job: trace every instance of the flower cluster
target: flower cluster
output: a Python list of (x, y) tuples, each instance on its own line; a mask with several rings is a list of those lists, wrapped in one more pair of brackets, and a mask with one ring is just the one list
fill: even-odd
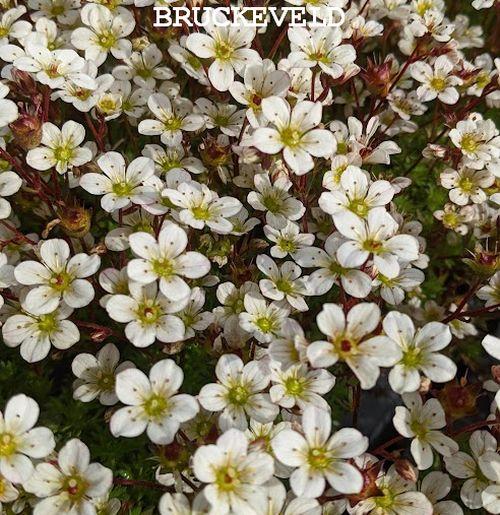
[(331, 6), (344, 11), (343, 25), (225, 26), (206, 17), (202, 26), (154, 27), (154, 6), (223, 6), (229, 2), (152, 0), (0, 0), (0, 320), (3, 346), (0, 367), (0, 513), (92, 515), (136, 513), (234, 515), (459, 515), (468, 512), (500, 514), (500, 380), (498, 323), (500, 310), (500, 134), (494, 122), (500, 102), (498, 43), (499, 0), (456, 1), (448, 13), (444, 0), (286, 0), (323, 20)]

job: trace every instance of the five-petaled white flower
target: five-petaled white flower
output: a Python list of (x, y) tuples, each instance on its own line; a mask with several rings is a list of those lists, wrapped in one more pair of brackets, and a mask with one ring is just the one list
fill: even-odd
[(148, 376), (138, 369), (129, 368), (120, 372), (116, 377), (116, 384), (115, 388), (118, 399), (127, 406), (120, 409), (113, 414), (110, 421), (110, 430), (114, 436), (135, 437), (146, 431), (150, 440), (156, 444), (165, 445), (172, 442), (181, 424), (193, 418), (199, 411), (198, 403), (191, 395), (177, 393), (182, 384), (184, 377), (183, 370), (170, 359), (158, 361), (151, 369)]

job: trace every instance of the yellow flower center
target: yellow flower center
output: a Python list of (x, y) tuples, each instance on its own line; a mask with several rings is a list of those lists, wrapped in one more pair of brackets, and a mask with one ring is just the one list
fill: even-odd
[(467, 152), (468, 152), (472, 153), (476, 151), (479, 145), (475, 135), (471, 133), (466, 133), (462, 138), (460, 142), (460, 147)]
[(431, 88), (438, 92), (439, 92), (443, 91), (446, 87), (447, 84), (445, 78), (435, 76), (430, 82)]
[(0, 457), (8, 457), (12, 455), (16, 452), (17, 448), (17, 444), (15, 440), (14, 436), (9, 433), (2, 433), (0, 436)]
[(168, 408), (168, 403), (167, 399), (163, 396), (157, 394), (153, 394), (143, 402), (142, 407), (149, 418), (153, 420), (161, 418), (165, 415)]

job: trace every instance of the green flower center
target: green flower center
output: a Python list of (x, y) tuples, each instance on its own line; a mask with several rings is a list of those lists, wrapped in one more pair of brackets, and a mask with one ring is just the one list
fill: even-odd
[(155, 259), (151, 262), (154, 273), (160, 277), (166, 278), (171, 276), (174, 272), (174, 265), (173, 261), (167, 258), (162, 258), (160, 259)]
[(350, 338), (346, 335), (342, 335), (342, 336), (335, 340), (333, 343), (335, 350), (341, 359), (344, 360), (354, 355), (358, 354), (358, 342)]
[(447, 84), (445, 79), (441, 77), (434, 77), (430, 82), (431, 87), (436, 91), (440, 92), (444, 90), (445, 89)]
[(2, 433), (0, 436), (0, 457), (8, 457), (12, 455), (16, 452), (17, 448), (17, 444), (15, 440), (14, 436), (9, 433)]
[(302, 132), (296, 128), (290, 127), (284, 127), (280, 132), (280, 137), (282, 142), (286, 147), (295, 148), (299, 146), (301, 142), (302, 138)]
[(274, 193), (270, 193), (264, 196), (263, 195), (262, 203), (266, 208), (266, 209), (272, 213), (276, 213), (280, 211), (282, 207), (282, 201), (278, 196), (273, 194)]
[(274, 332), (277, 328), (277, 325), (275, 320), (268, 316), (260, 316), (262, 317), (258, 317), (255, 321), (255, 324), (263, 334)]
[(144, 302), (139, 305), (136, 315), (142, 325), (151, 325), (156, 323), (162, 314), (162, 311), (159, 305), (154, 303), (154, 302), (150, 300)]
[(379, 241), (373, 239), (369, 239), (363, 242), (363, 249), (367, 251), (371, 252), (375, 254), (381, 251), (383, 244)]
[(415, 420), (410, 423), (410, 428), (418, 438), (423, 439), (424, 439), (428, 432), (427, 428), (419, 421)]
[(317, 470), (324, 470), (328, 468), (331, 464), (332, 460), (328, 453), (326, 449), (321, 447), (311, 448), (308, 453), (307, 460), (310, 468)]
[(147, 399), (143, 402), (142, 406), (145, 412), (150, 419), (158, 419), (164, 416), (168, 408), (168, 402), (166, 398), (162, 396), (157, 394), (153, 394)]
[(221, 60), (225, 61), (230, 60), (234, 52), (234, 48), (227, 42), (222, 40), (218, 40), (215, 44), (214, 52), (215, 54), (215, 58)]
[(295, 396), (299, 396), (304, 392), (306, 384), (306, 380), (304, 378), (290, 377), (285, 380), (284, 385), (286, 390), (289, 395)]
[(357, 199), (352, 199), (349, 204), (348, 208), (353, 212), (359, 216), (361, 217), (365, 217), (368, 213), (369, 209), (369, 207), (366, 203), (364, 198), (359, 198)]
[(110, 391), (114, 390), (115, 380), (114, 374), (111, 372), (102, 372), (102, 371), (98, 373), (97, 386), (100, 391)]
[(211, 214), (209, 208), (204, 206), (197, 206), (190, 209), (193, 216), (196, 220), (200, 220), (205, 221), (210, 220), (211, 216)]
[(284, 238), (280, 237), (277, 242), (278, 247), (280, 247), (284, 252), (291, 253), (295, 252), (297, 250), (297, 246), (294, 241)]
[(62, 162), (66, 162), (70, 161), (73, 156), (74, 152), (73, 148), (67, 147), (57, 147), (54, 151), (54, 157), (57, 161)]
[(231, 466), (220, 467), (216, 472), (216, 477), (215, 482), (219, 490), (226, 492), (234, 491), (241, 483), (239, 478), (239, 474), (237, 469)]
[(50, 280), (50, 286), (55, 290), (61, 292), (67, 290), (73, 279), (71, 275), (65, 271), (64, 271), (57, 274), (53, 274)]
[(275, 284), (277, 289), (282, 292), (286, 294), (289, 294), (293, 292), (293, 284), (289, 281), (285, 279), (281, 278), (275, 282)]
[(163, 124), (165, 132), (166, 131), (177, 131), (181, 129), (182, 125), (182, 119), (178, 118), (174, 116), (172, 116), (163, 120)]
[(99, 45), (104, 48), (108, 50), (115, 46), (117, 39), (115, 35), (111, 32), (109, 30), (108, 32), (101, 34), (98, 39)]
[(348, 146), (347, 142), (343, 141), (337, 141), (337, 149), (336, 153), (340, 155), (344, 155), (347, 154), (348, 150)]
[(405, 367), (410, 368), (416, 368), (421, 365), (422, 361), (422, 353), (420, 348), (412, 347), (405, 351), (404, 350), (403, 356), (401, 362)]
[(460, 142), (460, 147), (467, 152), (468, 152), (472, 153), (476, 151), (479, 145), (475, 135), (470, 133), (469, 134), (465, 134), (462, 138)]
[(49, 333), (49, 334), (57, 329), (59, 325), (57, 320), (54, 314), (49, 314), (45, 315), (40, 315), (37, 326), (40, 332), (45, 333)]
[(238, 406), (242, 406), (246, 404), (250, 396), (250, 393), (246, 387), (240, 384), (236, 384), (230, 388), (227, 395), (227, 399), (230, 403)]
[(113, 193), (119, 197), (125, 197), (131, 195), (131, 194), (133, 190), (134, 189), (132, 185), (125, 181), (120, 181), (122, 182), (115, 183), (112, 185), (112, 189)]
[(83, 498), (88, 487), (88, 484), (86, 480), (80, 476), (76, 474), (65, 478), (63, 484), (62, 489), (67, 492), (69, 496), (72, 501), (78, 501)]
[(467, 193), (471, 193), (475, 188), (475, 185), (473, 181), (468, 177), (464, 177), (462, 178), (461, 178), (458, 184), (458, 187), (463, 191)]

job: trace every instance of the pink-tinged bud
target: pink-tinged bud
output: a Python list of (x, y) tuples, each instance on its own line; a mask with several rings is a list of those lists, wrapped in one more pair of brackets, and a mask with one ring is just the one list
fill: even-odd
[(16, 143), (25, 150), (29, 150), (39, 146), (42, 138), (42, 122), (40, 118), (36, 116), (28, 114), (21, 114), (18, 119), (11, 123), (10, 126)]
[(359, 471), (363, 477), (363, 485), (362, 489), (360, 493), (355, 495), (349, 496), (349, 501), (352, 506), (357, 503), (365, 499), (382, 495), (382, 493), (376, 483), (380, 470), (382, 466), (382, 462), (377, 462), (365, 469)]
[(112, 329), (103, 327), (100, 327), (100, 328), (93, 330), (90, 335), (91, 340), (95, 343), (101, 343), (109, 337), (113, 333)]
[(361, 72), (360, 75), (363, 79), (367, 87), (371, 93), (385, 97), (388, 93), (391, 85), (392, 69), (392, 60), (390, 59), (380, 64), (378, 64), (368, 58), (366, 69)]
[(34, 98), (39, 94), (36, 83), (32, 76), (27, 72), (13, 68), (11, 72), (12, 82), (16, 85), (13, 87), (11, 87), (11, 91), (27, 97)]
[(418, 478), (417, 474), (415, 469), (409, 461), (405, 459), (400, 459), (395, 462), (396, 471), (404, 480), (409, 481), (416, 482)]

